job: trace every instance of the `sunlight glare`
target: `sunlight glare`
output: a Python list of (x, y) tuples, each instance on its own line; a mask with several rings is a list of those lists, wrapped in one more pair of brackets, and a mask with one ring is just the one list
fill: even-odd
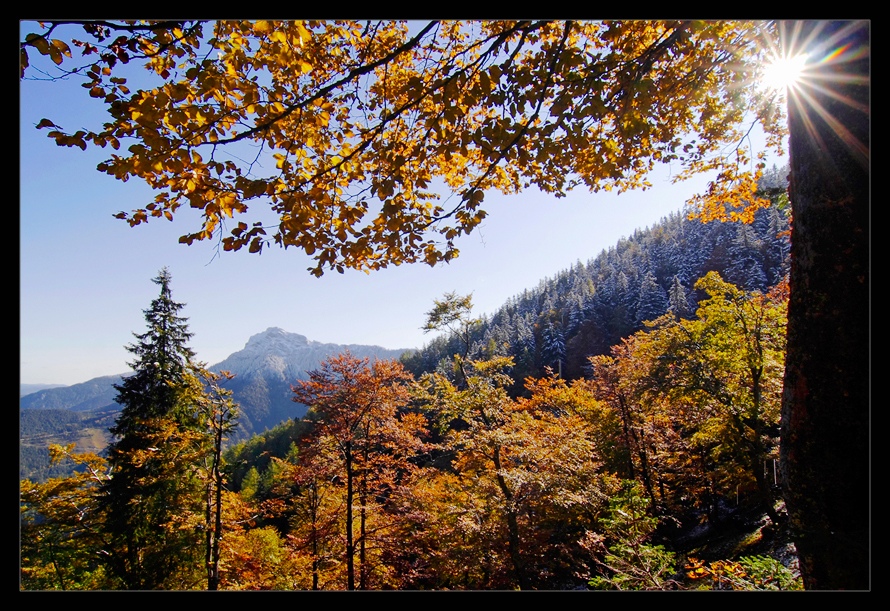
[(783, 91), (787, 88), (793, 88), (796, 83), (800, 80), (808, 55), (806, 54), (799, 54), (791, 57), (785, 56), (776, 56), (765, 68), (761, 80), (762, 86), (767, 89)]

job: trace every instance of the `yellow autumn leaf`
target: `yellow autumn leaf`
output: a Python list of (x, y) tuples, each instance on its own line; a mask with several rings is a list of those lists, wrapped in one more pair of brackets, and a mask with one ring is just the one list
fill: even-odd
[(71, 57), (71, 53), (70, 48), (67, 43), (61, 40), (57, 39), (53, 39), (51, 42), (52, 46), (56, 48), (59, 52), (68, 57)]

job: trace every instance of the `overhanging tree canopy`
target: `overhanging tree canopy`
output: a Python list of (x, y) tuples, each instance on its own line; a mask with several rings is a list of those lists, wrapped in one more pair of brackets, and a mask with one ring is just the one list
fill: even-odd
[[(39, 123), (59, 145), (112, 147), (111, 157), (98, 168), (121, 180), (140, 178), (159, 191), (154, 201), (119, 217), (134, 225), (162, 216), (171, 220), (181, 205), (201, 210), (201, 229), (182, 235), (181, 242), (219, 238), (224, 249), (260, 252), (269, 242), (302, 249), (317, 261), (313, 274), (350, 267), (366, 271), (417, 260), (432, 264), (458, 256), (455, 239), (473, 230), (486, 215), (481, 205), (486, 189), (514, 192), (533, 186), (559, 197), (580, 184), (595, 191), (646, 187), (646, 174), (659, 162), (674, 164), (681, 178), (697, 172), (719, 170), (705, 215), (745, 214), (761, 202), (754, 192), (759, 169), (744, 138), (754, 122), (763, 125), (771, 148), (778, 149), (784, 131), (783, 110), (752, 87), (763, 56), (774, 46), (775, 28), (764, 22), (653, 21), (330, 22), (305, 21), (59, 22), (45, 22), (21, 44), (23, 77), (36, 74), (28, 59), (35, 51), (51, 57), (61, 75), (81, 77), (91, 96), (105, 101), (110, 117), (105, 125), (69, 133), (46, 118)], [(151, 73), (153, 86), (131, 91), (125, 64), (142, 63)], [(278, 224), (257, 220), (254, 205), (271, 206)]]

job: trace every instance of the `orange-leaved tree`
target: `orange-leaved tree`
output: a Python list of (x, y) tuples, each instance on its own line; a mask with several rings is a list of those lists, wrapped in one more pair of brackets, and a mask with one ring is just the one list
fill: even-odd
[(70, 460), (77, 468), (70, 476), (50, 479), (44, 482), (20, 481), (20, 589), (25, 590), (50, 590), (103, 589), (115, 586), (113, 578), (105, 572), (99, 553), (105, 546), (104, 514), (97, 500), (96, 490), (110, 479), (109, 468), (105, 459), (93, 453), (74, 453), (74, 443), (66, 446), (52, 445), (48, 449), (52, 464)]
[[(345, 514), (342, 518), (345, 536), (346, 590), (371, 588), (373, 559), (369, 553), (373, 548), (375, 530), (385, 528), (380, 515), (380, 501), (398, 485), (398, 480), (413, 468), (410, 459), (423, 449), (422, 435), (425, 431), (425, 418), (405, 410), (408, 403), (407, 383), (411, 377), (398, 362), (355, 358), (349, 352), (324, 360), (318, 369), (309, 372), (309, 380), (299, 380), (293, 387), (294, 400), (308, 406), (314, 426), (309, 434), (303, 460), (313, 462), (313, 454), (331, 452), (337, 464), (336, 474), (345, 489)], [(358, 510), (358, 534), (354, 530), (356, 506)], [(330, 465), (331, 456), (324, 456), (319, 459)], [(358, 573), (355, 568), (356, 554), (359, 559)]]
[[(506, 390), (514, 381), (505, 372), (512, 364), (511, 357), (494, 357), (488, 360), (462, 362), (462, 370), (466, 375), (459, 388), (440, 373), (427, 374), (418, 389), (418, 397), (439, 423), (444, 439), (441, 449), (451, 459), (449, 474), (437, 477), (429, 487), (423, 482), (420, 498), (429, 506), (450, 505), (452, 514), (467, 516), (461, 521), (448, 516), (427, 525), (434, 538), (453, 542), (456, 556), (432, 544), (432, 562), (451, 568), (446, 587), (535, 589), (558, 580), (569, 580), (588, 556), (580, 544), (584, 532), (595, 527), (597, 515), (605, 506), (618, 481), (603, 468), (600, 426), (610, 427), (609, 416), (583, 384), (568, 386), (562, 379), (528, 380), (529, 399), (512, 400)], [(461, 571), (455, 558), (471, 559), (476, 554), (474, 562), (486, 570)]]

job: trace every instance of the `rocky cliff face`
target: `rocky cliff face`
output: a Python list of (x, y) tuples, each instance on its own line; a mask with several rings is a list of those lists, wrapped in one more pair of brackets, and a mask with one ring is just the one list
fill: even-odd
[(377, 346), (355, 345), (343, 345), (313, 341), (300, 334), (287, 332), (277, 327), (271, 327), (260, 333), (251, 336), (243, 349), (234, 353), (221, 362), (211, 367), (213, 371), (227, 370), (240, 376), (248, 376), (255, 373), (261, 373), (267, 379), (290, 380), (306, 378), (306, 372), (316, 368), (324, 358), (339, 354), (347, 350), (359, 358), (396, 359), (406, 350), (391, 350)]
[(288, 332), (276, 327), (271, 327), (261, 333), (251, 336), (243, 349), (234, 353), (221, 362), (209, 367), (213, 371), (225, 370), (235, 374), (235, 378), (227, 383), (241, 407), (242, 416), (236, 438), (243, 439), (272, 427), (289, 418), (299, 417), (305, 414), (306, 407), (291, 400), (292, 394), (290, 387), (297, 379), (307, 379), (309, 370), (316, 369), (325, 358), (339, 354), (348, 350), (354, 357), (373, 359), (398, 359), (405, 350), (390, 350), (378, 346), (330, 344), (309, 340), (305, 335)]

